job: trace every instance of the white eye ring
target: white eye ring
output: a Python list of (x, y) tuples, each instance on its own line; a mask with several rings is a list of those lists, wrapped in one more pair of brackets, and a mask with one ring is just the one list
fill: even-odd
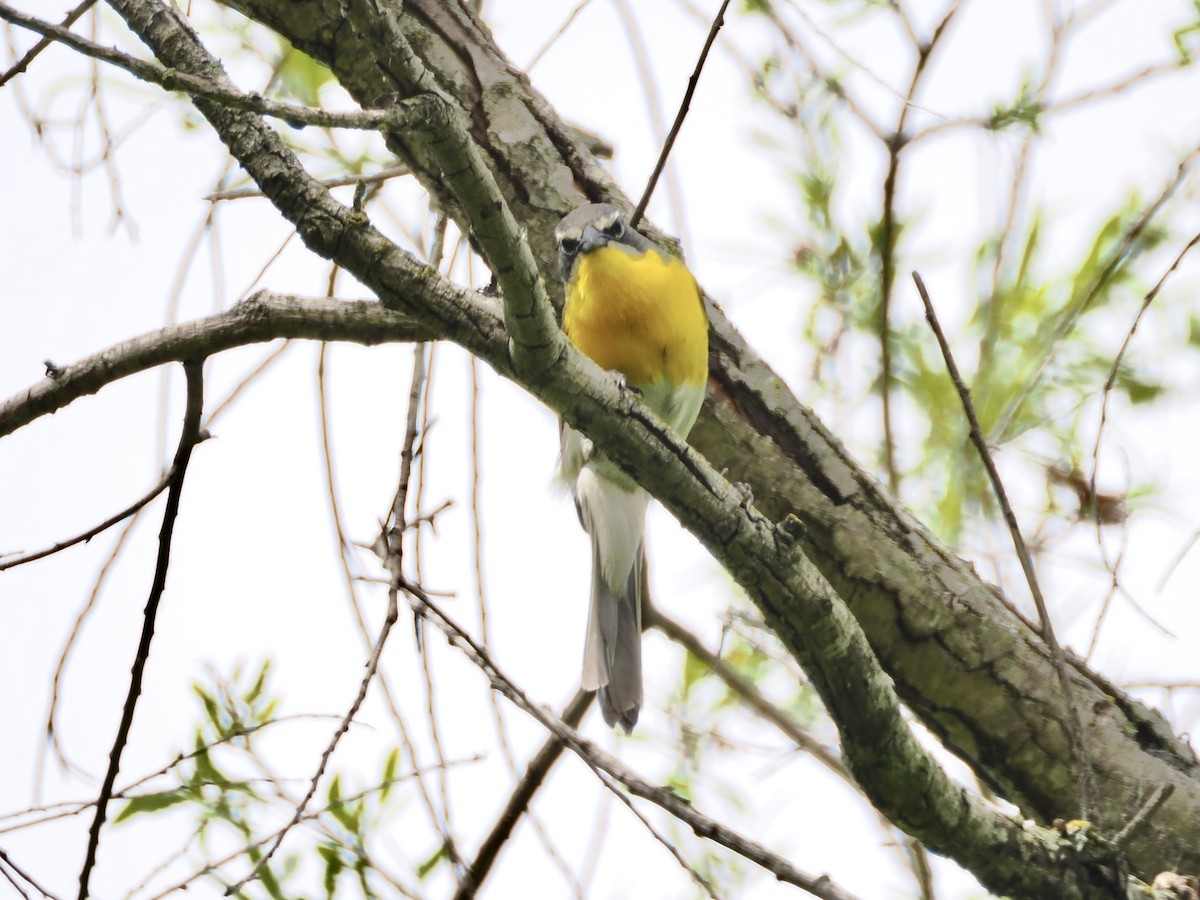
[(569, 256), (574, 255), (579, 249), (580, 245), (580, 241), (572, 238), (564, 238), (558, 243), (562, 251)]
[(612, 238), (619, 238), (624, 234), (625, 230), (624, 222), (620, 218), (616, 218), (612, 223), (602, 229), (605, 234)]

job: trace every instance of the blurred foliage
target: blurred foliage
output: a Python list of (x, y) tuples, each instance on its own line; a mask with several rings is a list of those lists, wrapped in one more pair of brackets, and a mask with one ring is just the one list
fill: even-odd
[[(160, 776), (176, 780), (175, 786), (154, 790), (143, 789), (128, 798), (115, 820), (118, 824), (175, 808), (194, 821), (192, 848), (207, 858), (191, 881), (206, 877), (226, 888), (258, 866), (256, 878), (234, 896), (284, 899), (305, 896), (298, 886), (312, 881), (303, 864), (305, 859), (319, 860), (323, 896), (376, 898), (390, 894), (367, 849), (371, 833), (395, 807), (399, 750), (389, 752), (377, 782), (348, 796), (343, 790), (344, 775), (328, 772), (323, 805), (311, 802), (304, 818), (287, 836), (288, 850), (262, 863), (266, 848), (272, 843), (279, 827), (291, 818), (296, 800), (280, 790), (285, 779), (267, 768), (257, 742), (285, 721), (276, 717), (281, 700), (271, 687), (269, 661), (250, 673), (239, 666), (228, 681), (215, 676), (192, 687), (204, 711), (189, 751)], [(231, 842), (242, 850), (225, 853)]]
[[(884, 246), (883, 191), (876, 192), (873, 207), (845, 201), (848, 183), (859, 176), (843, 170), (846, 153), (842, 133), (862, 129), (861, 110), (848, 104), (844, 92), (855, 65), (846, 54), (827, 69), (815, 58), (786, 64), (799, 24), (789, 36), (776, 4), (746, 3), (744, 9), (780, 25), (779, 48), (768, 49), (750, 81), (781, 127), (766, 143), (777, 158), (803, 214), (802, 222), (772, 223), (794, 242), (793, 268), (812, 300), (805, 308), (801, 335), (815, 356), (804, 390), (849, 410), (883, 391), (880, 351), (884, 269), (897, 273), (889, 316), (892, 403), (902, 403), (905, 425), (897, 451), (902, 499), (947, 542), (960, 545), (967, 529), (998, 524), (998, 508), (974, 448), (968, 443), (965, 416), (928, 325), (894, 309), (912, 291), (904, 276), (914, 267), (908, 234), (924, 221), (901, 202), (892, 210), (890, 246)], [(1166, 215), (1146, 218), (1153, 201), (1130, 194), (1093, 229), (1076, 259), (1063, 257), (1061, 227), (1034, 200), (1027, 214), (984, 236), (973, 259), (975, 294), (965, 299), (970, 313), (964, 329), (948, 335), (990, 445), (998, 449), (1024, 438), (1020, 446), (1038, 448), (1037, 470), (1055, 463), (1078, 469), (1091, 456), (1095, 400), (1106, 383), (1124, 332), (1151, 280), (1137, 264), (1171, 239)], [(1044, 138), (1047, 75), (1030, 63), (1008, 101), (993, 102), (989, 113), (954, 127), (974, 130), (981, 141), (1002, 130), (1035, 148)], [(1126, 404), (1151, 404), (1167, 395), (1160, 369), (1125, 359), (1117, 369), (1112, 391)], [(892, 142), (885, 129), (896, 126), (883, 114), (873, 152), (884, 169), (895, 146), (900, 180), (925, 145), (912, 139), (922, 131), (909, 120), (903, 141)], [(892, 5), (828, 0), (842, 23), (894, 18)], [(995, 190), (1001, 205), (1026, 190), (1028, 171), (1017, 165), (1009, 181), (1000, 175)], [(1197, 21), (1173, 32), (1185, 64), (1192, 60), (1182, 49), (1200, 31), (1200, 8)], [(1188, 345), (1200, 347), (1200, 327), (1193, 322)], [(878, 376), (864, 384), (860, 375), (869, 364)], [(1047, 233), (1055, 234), (1054, 251), (1045, 249)], [(935, 297), (949, 309), (956, 298)], [(1129, 492), (1144, 495), (1144, 486), (1134, 484)], [(863, 358), (873, 345), (874, 360)]]

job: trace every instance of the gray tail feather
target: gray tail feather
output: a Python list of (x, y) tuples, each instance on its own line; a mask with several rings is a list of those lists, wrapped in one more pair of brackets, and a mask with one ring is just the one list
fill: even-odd
[(614, 592), (600, 574), (598, 563), (594, 568), (590, 616), (585, 645), (584, 676), (585, 687), (594, 687), (597, 691), (603, 717), (608, 726), (620, 726), (628, 735), (637, 721), (643, 699), (641, 639), (642, 623), (642, 603), (647, 583), (645, 551), (643, 544), (638, 551), (624, 591)]

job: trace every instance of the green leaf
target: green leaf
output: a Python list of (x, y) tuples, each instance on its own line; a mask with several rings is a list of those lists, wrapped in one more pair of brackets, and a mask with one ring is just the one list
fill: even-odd
[(711, 673), (711, 669), (706, 662), (691, 652), (685, 654), (683, 677), (685, 696), (695, 684)]
[(330, 784), (328, 795), (328, 805), (329, 811), (340, 824), (353, 834), (358, 835), (361, 827), (361, 803), (346, 804), (341, 801), (340, 784), (340, 775), (335, 775)]
[(338, 847), (330, 844), (323, 844), (318, 846), (318, 852), (324, 862), (323, 885), (327, 897), (333, 898), (336, 891), (336, 883), (339, 876), (345, 869), (345, 865)]
[(265, 660), (262, 665), (254, 685), (246, 693), (243, 698), (248, 705), (253, 706), (254, 702), (263, 694), (269, 675), (271, 665), (270, 660)]
[(138, 814), (154, 812), (196, 799), (196, 791), (190, 787), (180, 787), (172, 790), (142, 795), (131, 798), (114, 820), (115, 824), (129, 819)]
[(399, 748), (394, 748), (388, 756), (384, 768), (382, 780), (382, 785), (379, 796), (381, 801), (385, 800), (390, 792), (394, 781), (400, 755)]
[(216, 698), (206, 691), (203, 686), (197, 683), (191, 687), (203, 703), (207, 717), (219, 734), (224, 734), (224, 729), (220, 708)]
[(210, 752), (206, 749), (197, 753), (193, 758), (195, 768), (191, 783), (227, 784), (229, 780), (212, 762)]
[(742, 5), (742, 12), (745, 14), (766, 14), (770, 12), (771, 8), (770, 0), (743, 0)]
[(332, 73), (329, 69), (306, 54), (284, 43), (283, 48), (283, 56), (277, 68), (277, 75), (279, 83), (286, 92), (305, 105), (315, 107), (320, 105), (319, 95), (322, 88), (334, 81)]
[(418, 879), (423, 880), (443, 861), (449, 858), (447, 846), (443, 843), (430, 857), (418, 866), (416, 872)]

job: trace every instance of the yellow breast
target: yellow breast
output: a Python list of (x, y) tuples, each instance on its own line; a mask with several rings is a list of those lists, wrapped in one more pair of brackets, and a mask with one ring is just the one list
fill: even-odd
[(696, 281), (679, 259), (665, 258), (654, 250), (642, 255), (609, 245), (580, 256), (568, 288), (564, 317), (564, 331), (573, 344), (603, 368), (621, 372), (631, 386), (648, 385), (663, 379), (675, 385), (703, 386), (707, 379), (707, 324)]

